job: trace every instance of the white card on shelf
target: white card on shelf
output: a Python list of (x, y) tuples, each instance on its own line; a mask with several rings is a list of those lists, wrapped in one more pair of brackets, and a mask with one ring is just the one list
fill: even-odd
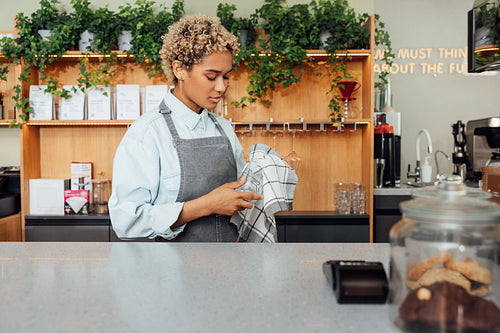
[(29, 199), (30, 215), (64, 215), (64, 179), (29, 179)]
[(29, 100), (30, 105), (33, 109), (33, 113), (29, 115), (30, 120), (53, 120), (53, 110), (54, 108), (53, 97), (50, 93), (46, 93), (45, 90), (48, 87), (45, 85), (30, 85)]
[(64, 85), (63, 90), (68, 90), (71, 97), (67, 98), (61, 98), (59, 101), (58, 120), (83, 120), (85, 112), (85, 92), (82, 87), (75, 86), (69, 85)]
[(88, 120), (111, 120), (111, 91), (110, 87), (102, 86), (97, 87), (92, 87), (87, 90), (87, 102), (88, 116)]
[(169, 88), (168, 85), (148, 85), (145, 89), (144, 98), (145, 102), (144, 109), (144, 113), (151, 111), (158, 111), (160, 103), (166, 95)]
[(123, 84), (116, 86), (116, 119), (121, 120), (134, 120), (140, 117), (140, 86), (136, 84)]

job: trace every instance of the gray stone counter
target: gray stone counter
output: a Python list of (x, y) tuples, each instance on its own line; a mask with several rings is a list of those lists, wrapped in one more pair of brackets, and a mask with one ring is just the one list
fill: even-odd
[(373, 190), (373, 194), (376, 195), (383, 195), (398, 196), (396, 195), (405, 196), (410, 196), (413, 190), (417, 189), (416, 187), (412, 187), (404, 185), (400, 186), (402, 187), (396, 188), (397, 187), (391, 188), (374, 188)]
[(158, 243), (0, 243), (0, 332), (277, 332), (398, 332), (388, 319), (386, 305), (337, 305), (333, 291), (322, 272), (322, 262), (332, 259), (382, 261), (387, 271), (389, 258), (389, 246), (385, 244), (183, 244)]

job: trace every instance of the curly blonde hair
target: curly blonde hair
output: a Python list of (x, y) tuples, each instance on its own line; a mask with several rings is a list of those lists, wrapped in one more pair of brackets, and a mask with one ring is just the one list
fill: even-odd
[(184, 17), (169, 27), (168, 33), (162, 36), (163, 41), (163, 45), (159, 53), (162, 60), (162, 66), (164, 74), (170, 82), (177, 83), (177, 79), (173, 73), (172, 64), (174, 60), (180, 61), (184, 68), (190, 71), (193, 65), (201, 62), (203, 58), (217, 52), (230, 51), (233, 56), (239, 51), (239, 45), (236, 37), (223, 27), (218, 19), (202, 15), (193, 15)]

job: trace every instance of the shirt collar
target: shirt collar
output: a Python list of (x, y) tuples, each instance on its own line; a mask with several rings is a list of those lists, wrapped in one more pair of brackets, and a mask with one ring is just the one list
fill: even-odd
[(171, 110), (173, 114), (182, 118), (188, 128), (192, 130), (199, 126), (203, 129), (206, 129), (207, 124), (208, 120), (208, 110), (204, 109), (198, 114), (189, 108), (176, 97), (172, 94), (173, 86), (168, 89), (168, 92), (164, 99), (166, 104)]

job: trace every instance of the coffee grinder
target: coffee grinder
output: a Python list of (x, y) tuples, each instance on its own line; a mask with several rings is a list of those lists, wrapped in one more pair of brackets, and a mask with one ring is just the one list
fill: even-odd
[(396, 187), (396, 172), (395, 168), (396, 164), (395, 144), (394, 135), (394, 127), (386, 122), (386, 113), (381, 113), (378, 117), (378, 123), (374, 129), (374, 154), (375, 180), (376, 182), (375, 187), (379, 188), (382, 187)]
[(466, 130), (467, 142), (467, 153), (471, 161), (471, 168), (467, 175), (467, 177), (476, 181), (480, 180), (482, 176), (481, 169), (483, 167), (497, 167), (500, 163), (500, 117), (488, 118), (468, 121)]
[[(379, 187), (400, 187), (401, 181), (401, 112), (396, 111), (392, 106), (392, 99), (391, 84), (389, 78), (388, 81), (383, 87), (376, 88), (375, 91), (376, 102), (374, 116), (374, 121), (375, 125), (374, 132), (380, 134), (381, 128), (377, 129), (383, 121), (392, 127), (392, 134), (388, 133), (392, 138), (388, 140), (393, 140), (394, 144), (388, 142), (384, 142), (385, 148), (381, 148), (381, 141), (380, 136), (376, 134), (374, 139), (375, 169), (377, 165), (377, 156), (379, 156), (378, 164), (380, 168), (382, 162), (380, 158), (384, 158), (384, 168), (387, 167), (390, 169), (384, 169), (385, 175), (383, 183)], [(380, 152), (381, 150), (385, 151), (382, 155), (390, 154), (390, 156), (380, 157)], [(375, 186), (377, 186), (377, 177), (375, 173)], [(391, 165), (387, 165), (387, 158), (390, 161)], [(391, 153), (389, 153), (387, 148), (390, 148)], [(392, 169), (394, 173), (392, 177)], [(394, 182), (392, 179), (394, 176)]]

